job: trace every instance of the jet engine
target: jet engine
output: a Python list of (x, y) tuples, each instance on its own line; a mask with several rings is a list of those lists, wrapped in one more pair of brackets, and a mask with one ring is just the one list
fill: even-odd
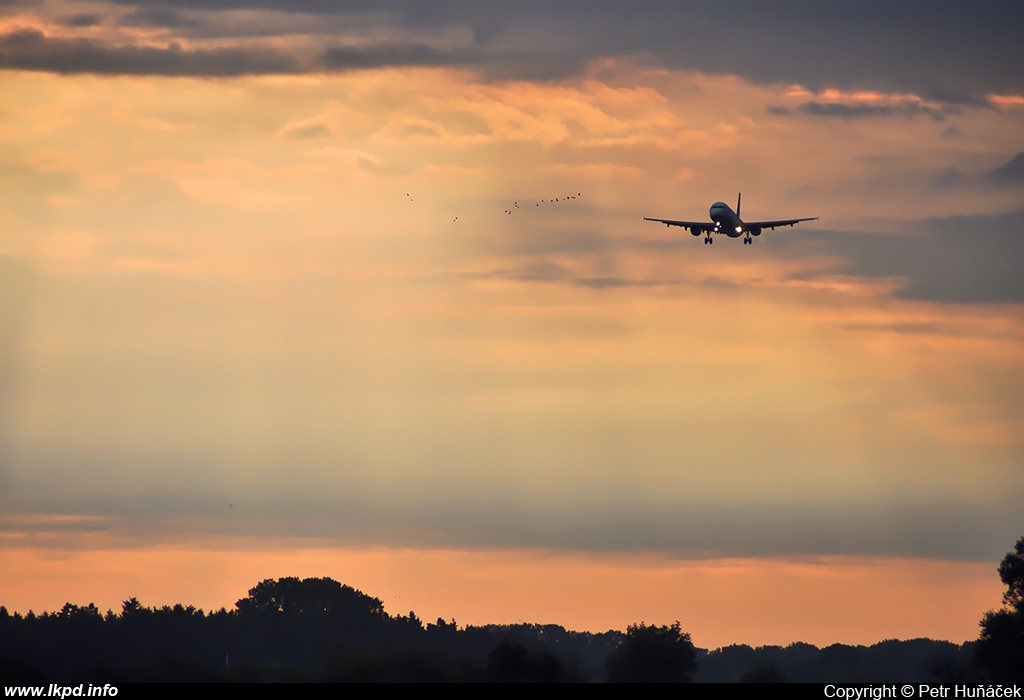
[(703, 232), (701, 228), (695, 226), (690, 228), (690, 231), (693, 236), (698, 236), (702, 235)]
[(750, 234), (755, 237), (760, 235), (762, 230), (760, 226), (753, 226), (748, 229)]

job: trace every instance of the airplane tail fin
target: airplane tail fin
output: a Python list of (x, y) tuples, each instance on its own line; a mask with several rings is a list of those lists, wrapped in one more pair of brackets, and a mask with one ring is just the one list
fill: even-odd
[(738, 196), (736, 212), (737, 219), (738, 218), (740, 217), (741, 203), (741, 193), (739, 193)]

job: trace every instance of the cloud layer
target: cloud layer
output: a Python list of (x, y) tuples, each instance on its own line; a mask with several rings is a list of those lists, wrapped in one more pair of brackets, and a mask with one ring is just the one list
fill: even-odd
[[(580, 73), (587, 64), (606, 57), (641, 56), (665, 68), (737, 75), (761, 84), (796, 83), (816, 90), (829, 87), (915, 93), (944, 104), (985, 104), (989, 95), (1024, 91), (1024, 74), (1015, 58), (1016, 30), (1024, 19), (1018, 2), (994, 2), (979, 8), (956, 2), (865, 3), (828, 9), (807, 0), (792, 0), (767, 7), (758, 2), (651, 2), (629, 7), (614, 2), (488, 3), (485, 7), (457, 0), (423, 5), (398, 0), (380, 3), (264, 2), (135, 2), (96, 4), (90, 13), (73, 12), (75, 5), (44, 5), (41, 12), (74, 31), (88, 30), (78, 38), (29, 34), (23, 29), (9, 30), (4, 37), (0, 66), (62, 72), (211, 76), (328, 71), (385, 66), (463, 65), (503, 79), (559, 78)], [(23, 7), (14, 4), (6, 12), (23, 21), (32, 20)], [(132, 28), (157, 29), (157, 34), (134, 35)], [(221, 43), (220, 48), (203, 48), (203, 42)]]

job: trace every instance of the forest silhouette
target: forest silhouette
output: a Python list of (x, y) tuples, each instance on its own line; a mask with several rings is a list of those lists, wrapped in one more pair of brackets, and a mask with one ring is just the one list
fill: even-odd
[(1006, 588), (1001, 609), (984, 614), (979, 640), (961, 645), (927, 639), (883, 641), (870, 647), (836, 644), (823, 648), (798, 642), (785, 647), (734, 645), (710, 651), (696, 648), (679, 623), (666, 626), (630, 625), (626, 631), (574, 632), (557, 625), (536, 624), (460, 626), (454, 620), (425, 623), (414, 614), (388, 615), (381, 600), (328, 578), (285, 578), (260, 581), (230, 610), (206, 611), (182, 604), (149, 608), (133, 597), (123, 602), (120, 613), (66, 603), (60, 611), (21, 615), (0, 606), (0, 676), (6, 684), (166, 682), (366, 681), (473, 682), (982, 682), (1019, 683), (1024, 681), (1024, 536), (998, 567)]

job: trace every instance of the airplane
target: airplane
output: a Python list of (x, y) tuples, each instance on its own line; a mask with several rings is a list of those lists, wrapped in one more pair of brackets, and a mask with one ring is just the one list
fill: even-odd
[(709, 213), (713, 223), (661, 219), (644, 217), (644, 220), (663, 223), (667, 226), (679, 226), (689, 229), (692, 235), (697, 236), (705, 234), (704, 244), (714, 243), (711, 234), (724, 234), (732, 238), (737, 238), (745, 235), (743, 244), (753, 244), (752, 236), (759, 236), (763, 229), (773, 229), (783, 226), (791, 226), (804, 221), (817, 220), (819, 217), (813, 217), (771, 221), (743, 222), (740, 217), (741, 192), (738, 197), (735, 213), (725, 202), (715, 202), (710, 208)]

